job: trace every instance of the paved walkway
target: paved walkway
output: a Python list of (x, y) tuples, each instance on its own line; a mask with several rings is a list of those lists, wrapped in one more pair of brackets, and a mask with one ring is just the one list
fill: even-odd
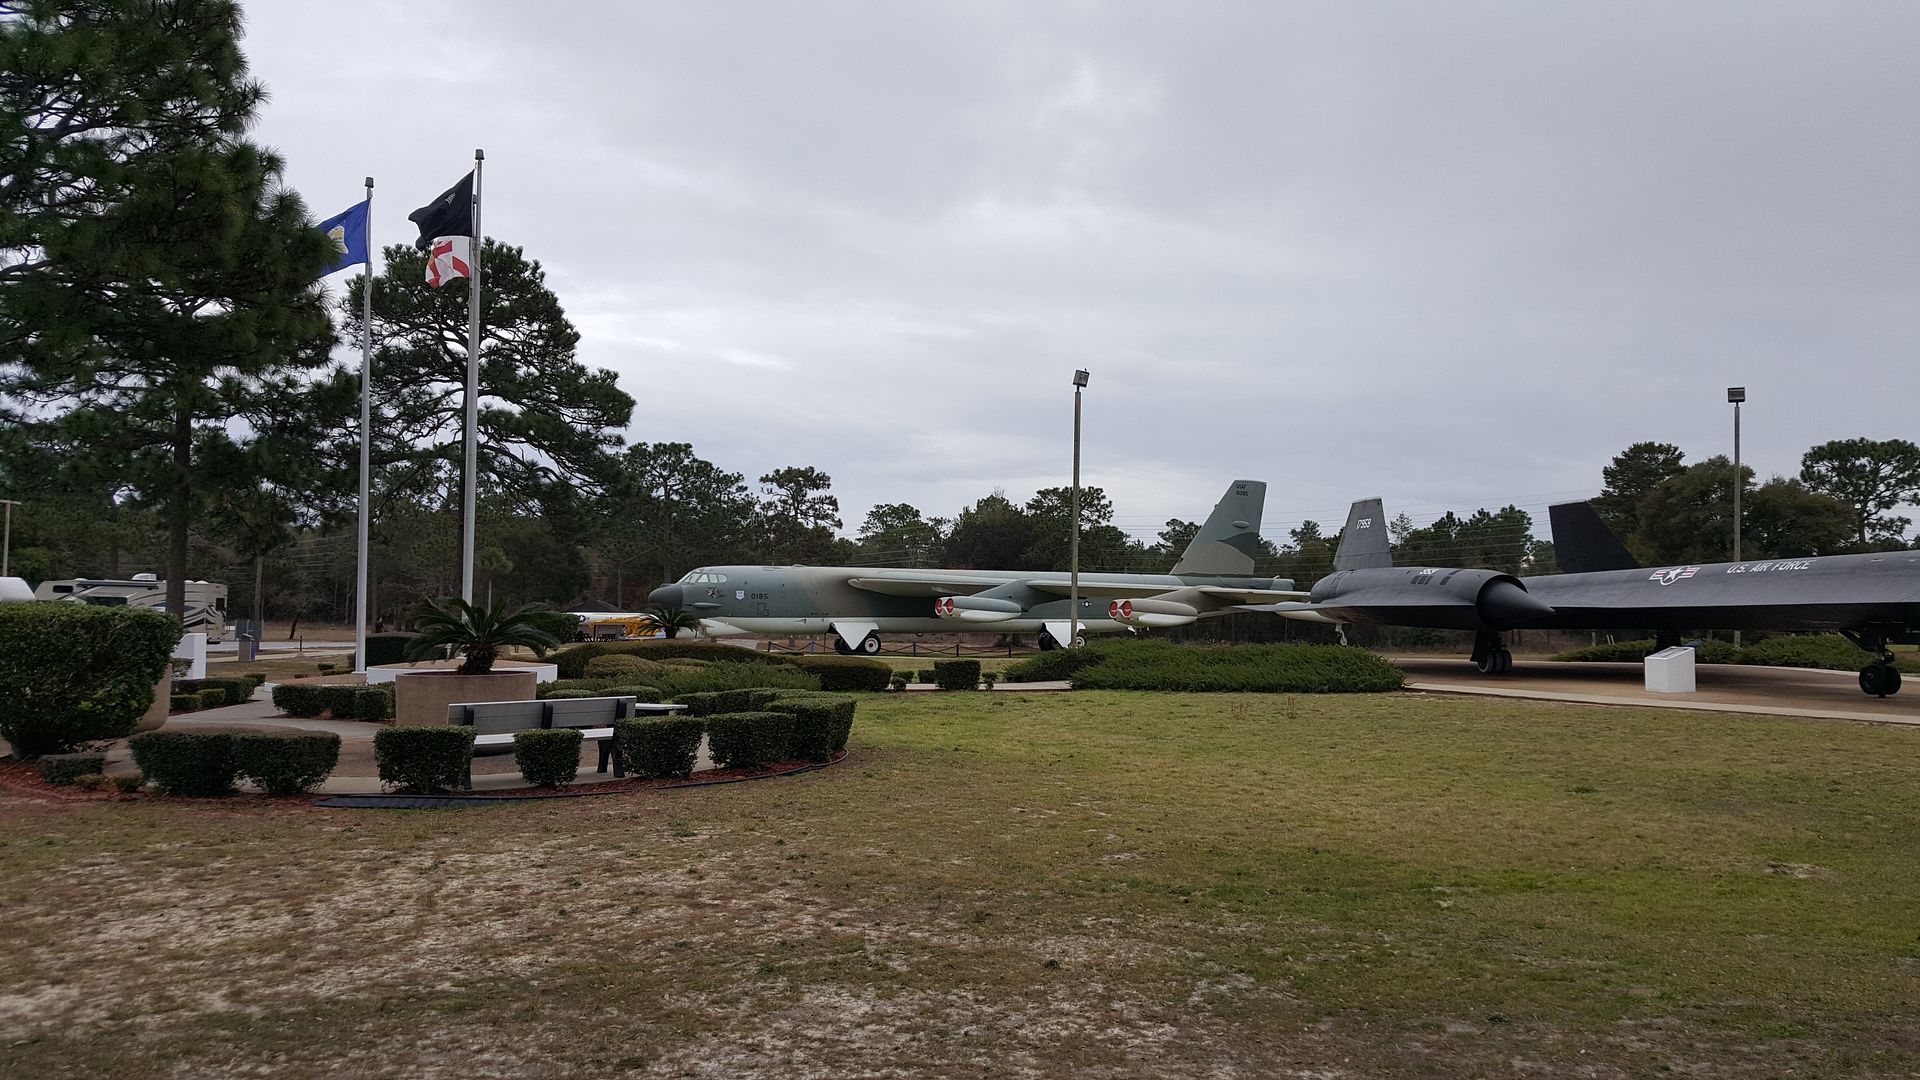
[(1430, 657), (1391, 658), (1407, 674), (1409, 690), (1650, 708), (1724, 712), (1920, 726), (1920, 694), (1914, 690), (1882, 700), (1859, 692), (1857, 673), (1811, 669), (1726, 665), (1697, 665), (1695, 694), (1655, 694), (1644, 689), (1644, 668), (1637, 664), (1565, 663), (1520, 659), (1509, 676), (1481, 676), (1467, 660)]

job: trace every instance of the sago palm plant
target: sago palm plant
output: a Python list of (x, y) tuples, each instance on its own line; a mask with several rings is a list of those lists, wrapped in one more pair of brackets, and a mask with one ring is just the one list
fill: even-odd
[(676, 638), (680, 630), (699, 630), (701, 623), (697, 616), (681, 608), (675, 607), (652, 606), (648, 608), (646, 614), (659, 625), (668, 639)]
[(458, 671), (462, 674), (488, 674), (502, 649), (511, 646), (525, 646), (539, 656), (560, 643), (558, 638), (540, 626), (535, 614), (545, 610), (541, 605), (525, 605), (508, 611), (501, 607), (478, 607), (458, 598), (426, 599), (413, 614), (418, 636), (406, 648), (409, 659), (429, 659), (450, 650), (466, 658)]

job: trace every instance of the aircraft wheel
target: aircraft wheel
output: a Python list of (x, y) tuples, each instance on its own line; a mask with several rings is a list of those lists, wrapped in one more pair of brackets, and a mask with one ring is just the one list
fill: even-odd
[(1512, 653), (1504, 647), (1495, 651), (1496, 670), (1493, 674), (1502, 675), (1510, 674), (1513, 664)]
[(859, 652), (869, 656), (878, 654), (881, 650), (881, 641), (876, 634), (868, 634), (857, 647)]
[(841, 638), (836, 634), (833, 639), (833, 646), (836, 652), (842, 655), (851, 655), (853, 651), (851, 647)]
[(1498, 652), (1491, 650), (1487, 650), (1474, 657), (1475, 668), (1481, 675), (1494, 675), (1499, 673), (1498, 662)]
[(1075, 648), (1082, 647), (1086, 644), (1086, 638), (1084, 634), (1080, 635), (1076, 635), (1073, 642)]
[(1868, 695), (1883, 698), (1898, 693), (1902, 682), (1901, 673), (1891, 666), (1883, 664), (1874, 664), (1860, 671), (1859, 680), (1861, 690)]

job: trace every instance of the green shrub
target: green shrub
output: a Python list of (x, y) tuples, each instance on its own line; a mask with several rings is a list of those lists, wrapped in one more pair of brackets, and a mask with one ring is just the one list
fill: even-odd
[(236, 733), (232, 740), (232, 756), (237, 774), (259, 785), (268, 795), (295, 795), (309, 791), (327, 778), (337, 765), (341, 741), (337, 734), (325, 732), (292, 732), (288, 733)]
[(229, 699), (227, 690), (215, 687), (201, 690), (195, 695), (199, 700), (201, 708), (208, 708), (221, 707), (227, 704)]
[[(1619, 641), (1574, 649), (1551, 656), (1551, 661), (1572, 662), (1639, 663), (1659, 649), (1653, 640), (1640, 639), (1628, 641)], [(1729, 643), (1707, 639), (1696, 651), (1696, 664), (1729, 664), (1739, 662), (1739, 652)]]
[(1201, 692), (1262, 692), (1317, 693), (1380, 692), (1401, 688), (1405, 676), (1377, 655), (1356, 647), (1325, 645), (1245, 645), (1221, 647), (1184, 646), (1160, 640), (1110, 641), (1073, 650), (1098, 654), (1099, 661), (1082, 667), (1072, 679), (1074, 689), (1114, 689)]
[(210, 689), (219, 689), (225, 691), (224, 700), (210, 704), (215, 705), (227, 705), (238, 704), (249, 700), (262, 681), (258, 676), (243, 675), (239, 676), (213, 677), (195, 680), (175, 679), (172, 684), (172, 693), (177, 694), (201, 694)]
[(457, 725), (409, 725), (380, 729), (373, 740), (379, 779), (407, 791), (426, 794), (453, 790), (466, 784), (476, 731), (472, 727)]
[(1875, 661), (1875, 655), (1859, 648), (1841, 634), (1819, 634), (1815, 635), (1789, 635), (1770, 638), (1751, 644), (1740, 650), (1738, 662), (1745, 664), (1798, 667), (1850, 671), (1856, 671)]
[(536, 693), (536, 700), (556, 700), (588, 698), (602, 696), (598, 691), (578, 688), (563, 688), (555, 690), (548, 690)]
[(390, 719), (394, 714), (392, 685), (368, 686), (290, 682), (276, 685), (272, 693), (273, 704), (287, 715), (312, 718), (330, 713), (333, 718), (375, 721)]
[(751, 770), (760, 769), (786, 759), (793, 729), (793, 715), (783, 712), (756, 711), (714, 715), (706, 718), (709, 754), (719, 767)]
[(665, 701), (665, 693), (655, 686), (640, 684), (633, 685), (616, 685), (601, 692), (601, 696), (633, 696), (637, 702), (654, 703)]
[(622, 654), (611, 654), (588, 658), (584, 668), (584, 677), (591, 679), (605, 679), (634, 677), (661, 670), (662, 665), (658, 662)]
[(557, 664), (560, 679), (577, 679), (585, 676), (585, 664), (593, 657), (607, 655), (633, 655), (647, 660), (693, 659), (708, 660), (726, 663), (760, 663), (772, 665), (785, 664), (786, 657), (712, 642), (689, 642), (666, 640), (586, 642), (560, 649), (548, 655), (547, 661)]
[(764, 688), (817, 690), (821, 687), (815, 676), (788, 665), (777, 665), (748, 662), (744, 663), (715, 663), (693, 670), (678, 671), (668, 668), (646, 681), (656, 684), (671, 700), (686, 694), (736, 689)]
[(687, 716), (702, 717), (719, 714), (758, 711), (784, 692), (780, 689), (760, 687), (701, 692), (678, 695), (671, 699), (676, 703), (688, 705)]
[(1070, 680), (1081, 669), (1101, 662), (1109, 648), (1131, 644), (1123, 640), (1102, 641), (1077, 648), (1059, 648), (1031, 656), (1008, 667), (1002, 675), (1010, 683)]
[(407, 649), (418, 635), (404, 632), (383, 632), (366, 635), (366, 662), (369, 666), (405, 663)]
[(156, 730), (136, 734), (129, 742), (133, 757), (145, 777), (166, 794), (181, 796), (212, 796), (232, 793), (237, 772), (232, 749), (233, 734), (226, 732), (201, 732)]
[(144, 609), (64, 603), (0, 603), (0, 728), (0, 734), (22, 758), (71, 751), (85, 744), (127, 736), (154, 701), (154, 686), (169, 671), (169, 655), (180, 637), (180, 626), (168, 615)]
[(102, 791), (107, 789), (111, 782), (107, 776), (98, 772), (93, 772), (78, 776), (73, 779), (73, 784), (89, 791)]
[(933, 682), (940, 690), (975, 690), (980, 682), (981, 665), (979, 660), (958, 659), (952, 660), (936, 661), (933, 668)]
[(818, 762), (829, 760), (833, 753), (845, 747), (851, 728), (856, 707), (854, 698), (841, 695), (826, 695), (796, 694), (777, 697), (765, 706), (766, 711), (787, 713), (794, 718), (787, 756), (802, 758)]
[(122, 793), (131, 794), (138, 792), (146, 781), (144, 776), (136, 773), (132, 774), (116, 774), (110, 777), (111, 782), (113, 787)]
[(169, 708), (171, 712), (189, 712), (197, 710), (201, 705), (201, 700), (198, 694), (171, 694), (169, 698)]
[(584, 621), (581, 617), (564, 611), (538, 610), (525, 613), (525, 620), (563, 643), (571, 643), (579, 638)]
[(864, 691), (886, 691), (893, 672), (891, 666), (881, 661), (858, 657), (828, 656), (799, 656), (792, 659), (791, 665), (816, 676), (822, 690), (833, 692)]
[(889, 686), (891, 690), (898, 691), (903, 691), (908, 684), (909, 680), (908, 676), (903, 673), (896, 673), (889, 677)]
[(49, 783), (59, 785), (73, 784), (79, 776), (103, 773), (106, 756), (101, 753), (83, 752), (45, 755), (37, 760), (38, 774)]
[(615, 723), (615, 751), (625, 772), (645, 778), (690, 776), (696, 762), (699, 745), (706, 732), (705, 720), (683, 715), (624, 719)]
[(915, 673), (915, 682), (924, 685), (930, 685), (934, 683), (935, 679), (935, 671), (931, 668), (926, 669), (918, 669)]
[(1001, 676), (999, 672), (987, 670), (982, 672), (981, 677), (983, 688), (991, 691)]
[(527, 729), (513, 734), (516, 763), (523, 778), (534, 787), (555, 788), (572, 783), (577, 774), (583, 735), (577, 728)]

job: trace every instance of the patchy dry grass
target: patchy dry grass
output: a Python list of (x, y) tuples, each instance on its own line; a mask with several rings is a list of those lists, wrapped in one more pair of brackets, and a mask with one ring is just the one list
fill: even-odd
[(1913, 989), (1920, 977), (1920, 731), (1421, 697), (1345, 698), (1083, 694), (880, 695), (865, 700), (849, 763), (789, 781), (435, 813), (0, 801), (0, 1076), (1024, 1076), (1733, 1075), (1910, 1075), (1920, 1044)]

